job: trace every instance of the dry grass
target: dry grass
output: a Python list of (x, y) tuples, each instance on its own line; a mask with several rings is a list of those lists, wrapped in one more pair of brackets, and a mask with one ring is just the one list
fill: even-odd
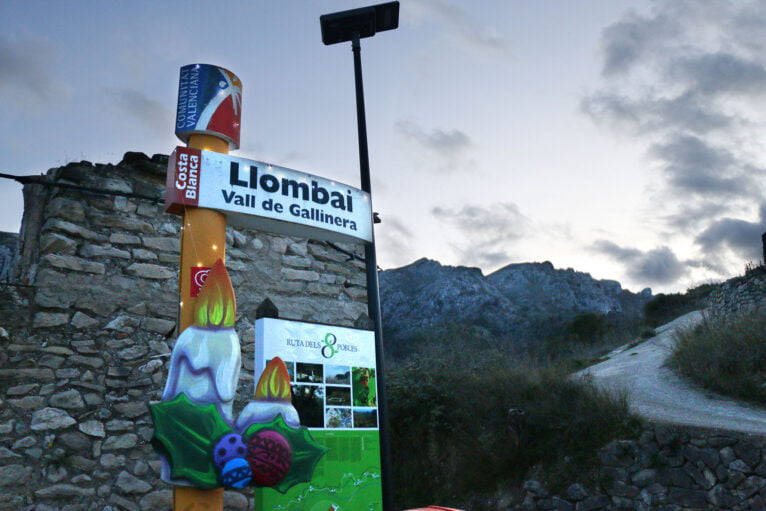
[(696, 383), (706, 388), (751, 402), (762, 406), (766, 404), (766, 311), (757, 312), (713, 320), (708, 318), (695, 328), (677, 334), (672, 355), (667, 364)]
[(467, 352), (446, 348), (433, 348), (398, 365), (388, 376), (388, 386), (397, 507), (403, 508), (421, 505), (425, 502), (446, 502), (453, 506), (464, 503), (467, 496), (493, 491), (500, 485), (519, 484), (534, 466), (545, 465), (551, 487), (575, 474), (581, 478), (594, 463), (596, 450), (613, 438), (629, 436), (637, 431), (638, 422), (629, 414), (626, 400), (608, 395), (586, 381), (575, 381), (569, 377), (567, 371), (553, 367), (542, 367), (512, 359), (500, 351)]

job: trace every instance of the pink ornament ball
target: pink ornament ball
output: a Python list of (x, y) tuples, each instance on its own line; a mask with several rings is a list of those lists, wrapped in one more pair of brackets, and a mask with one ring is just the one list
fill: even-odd
[(283, 435), (273, 430), (260, 430), (249, 439), (246, 458), (252, 471), (252, 480), (257, 486), (266, 487), (275, 485), (285, 477), (289, 470), (292, 459), (292, 450), (290, 444)]

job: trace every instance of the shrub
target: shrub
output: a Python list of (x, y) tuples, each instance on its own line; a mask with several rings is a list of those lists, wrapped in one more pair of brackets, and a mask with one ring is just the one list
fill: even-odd
[(680, 293), (674, 293), (672, 294), (659, 294), (647, 302), (644, 306), (644, 312), (648, 324), (654, 327), (659, 326), (673, 320), (677, 317), (691, 311), (688, 298)]
[(602, 340), (606, 331), (606, 323), (603, 316), (592, 312), (576, 315), (567, 326), (566, 333), (574, 337), (580, 342), (595, 343)]
[(762, 405), (766, 400), (766, 312), (760, 312), (716, 319), (707, 318), (695, 328), (678, 333), (668, 365), (698, 384), (721, 393), (740, 398)]
[(610, 313), (606, 315), (601, 315), (594, 313), (585, 313), (577, 316), (569, 323), (564, 333), (546, 338), (535, 344), (528, 346), (526, 350), (528, 357), (539, 361), (547, 365), (557, 364), (568, 368), (572, 371), (577, 371), (596, 363), (603, 361), (605, 356), (616, 347), (630, 343), (641, 334), (643, 323), (642, 319), (633, 315), (620, 313)]
[(534, 465), (545, 464), (564, 477), (574, 472), (582, 475), (589, 460), (593, 462), (596, 449), (614, 438), (634, 431), (637, 421), (629, 414), (625, 399), (613, 397), (586, 381), (574, 380), (561, 370), (537, 367), (523, 368), (501, 351), (463, 351), (454, 342), (448, 348), (421, 353), (399, 364), (388, 375), (389, 418), (392, 441), (395, 493), (398, 508), (413, 507), (431, 502), (444, 502), (454, 506), (465, 502), (469, 495), (494, 491), (500, 483), (519, 484)]
[[(441, 344), (446, 339), (461, 339), (461, 343), (468, 349), (479, 349), (483, 345), (487, 345), (496, 340), (486, 329), (473, 325), (463, 325), (455, 323), (448, 323), (439, 325), (424, 327), (411, 334), (406, 336), (384, 329), (383, 336), (385, 340), (386, 357), (393, 361), (404, 359), (424, 350), (428, 351), (432, 346)], [(511, 344), (512, 340), (505, 343)]]
[(658, 294), (644, 305), (644, 313), (646, 321), (650, 326), (655, 327), (662, 325), (669, 322), (686, 313), (701, 309), (707, 307), (707, 299), (709, 295), (716, 286), (713, 284), (704, 284), (688, 290), (683, 294), (678, 293), (668, 294)]

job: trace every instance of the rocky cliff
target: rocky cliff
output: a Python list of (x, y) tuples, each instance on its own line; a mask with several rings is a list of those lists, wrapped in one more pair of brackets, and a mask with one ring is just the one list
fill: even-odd
[(649, 288), (637, 294), (624, 290), (617, 281), (597, 280), (588, 274), (569, 269), (556, 269), (550, 262), (511, 264), (485, 277), (478, 268), (444, 266), (433, 260), (421, 259), (407, 266), (382, 272), (380, 276), (383, 322), (392, 343), (421, 334), (425, 329), (457, 325), (478, 327), (486, 333), (503, 341), (530, 341), (558, 331), (577, 314), (591, 312), (607, 315), (622, 315), (629, 316), (639, 314), (644, 303), (653, 297)]

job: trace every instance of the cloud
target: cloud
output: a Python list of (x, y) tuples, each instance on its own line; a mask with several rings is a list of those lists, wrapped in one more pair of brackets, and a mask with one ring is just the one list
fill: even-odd
[(7, 96), (11, 102), (20, 102), (28, 106), (42, 104), (49, 104), (55, 101), (60, 102), (62, 98), (68, 97), (69, 92), (66, 86), (54, 79), (51, 72), (57, 53), (57, 49), (46, 41), (39, 39), (27, 39), (23, 40), (11, 39), (0, 34), (0, 93)]
[(419, 152), (425, 155), (430, 160), (436, 163), (436, 170), (449, 172), (454, 170), (473, 166), (473, 162), (470, 157), (474, 144), (470, 137), (463, 131), (456, 129), (445, 129), (437, 128), (426, 130), (416, 122), (412, 120), (403, 119), (396, 122), (394, 126), (395, 131), (406, 140), (415, 145)]
[(510, 53), (510, 46), (498, 30), (481, 22), (474, 16), (469, 13), (442, 0), (417, 0), (406, 5), (413, 19), (420, 21), (429, 20), (435, 20), (441, 23), (448, 31), (451, 39), (461, 42), (464, 46), (480, 54), (504, 56)]
[(515, 203), (498, 203), (487, 207), (467, 205), (459, 209), (452, 208), (436, 207), (431, 210), (432, 215), (442, 222), (451, 225), (457, 230), (459, 242), (451, 243), (452, 247), (459, 255), (461, 264), (470, 264), (475, 266), (490, 267), (507, 264), (513, 257), (513, 247), (514, 243), (530, 234), (532, 225), (530, 219), (523, 215)]
[(385, 253), (386, 259), (389, 260), (394, 267), (402, 266), (410, 262), (414, 259), (414, 254), (412, 243), (414, 236), (411, 230), (400, 220), (396, 217), (387, 215), (376, 229), (376, 244), (379, 250)]
[(438, 129), (434, 129), (427, 131), (415, 122), (410, 120), (401, 120), (396, 122), (395, 127), (396, 131), (406, 137), (413, 139), (424, 148), (437, 154), (447, 154), (454, 156), (464, 152), (472, 146), (472, 142), (469, 136), (461, 131), (456, 129), (448, 130)]
[(724, 218), (712, 223), (696, 237), (696, 241), (707, 254), (717, 254), (724, 248), (728, 248), (744, 259), (749, 260), (761, 260), (763, 255), (761, 237), (766, 230), (766, 203), (760, 206), (760, 219), (752, 223), (744, 220), (732, 218)]
[[(735, 2), (700, 2), (693, 0), (655, 0), (645, 12), (630, 11), (602, 32), (602, 85), (582, 99), (581, 110), (597, 122), (602, 123), (644, 143), (649, 167), (660, 181), (654, 180), (651, 190), (652, 212), (665, 222), (667, 238), (696, 244), (701, 249), (700, 262), (686, 261), (679, 263), (689, 268), (697, 265), (718, 270), (741, 266), (729, 256), (751, 254), (743, 238), (750, 238), (755, 228), (752, 222), (737, 220), (762, 201), (766, 172), (766, 161), (758, 135), (766, 126), (766, 112), (762, 107), (766, 86), (766, 40), (763, 36), (763, 25), (766, 21), (766, 3), (759, 0), (739, 0)], [(663, 278), (663, 267), (668, 277), (677, 272), (676, 259), (670, 250), (620, 254), (632, 272)], [(615, 248), (602, 243), (598, 247), (613, 257), (620, 255)], [(650, 253), (652, 261), (665, 261), (653, 273), (647, 263)], [(723, 247), (731, 249), (727, 257), (721, 256)]]
[(439, 219), (455, 226), (464, 233), (476, 235), (487, 238), (492, 241), (497, 241), (503, 238), (516, 239), (523, 236), (530, 224), (529, 219), (521, 213), (517, 205), (512, 203), (498, 203), (489, 208), (473, 205), (467, 205), (459, 209), (436, 207), (432, 208), (431, 213)]
[(632, 261), (640, 257), (643, 253), (639, 250), (634, 248), (625, 248), (620, 246), (613, 242), (606, 240), (599, 240), (594, 243), (593, 248), (596, 251), (602, 253), (622, 262)]
[(753, 168), (749, 163), (745, 163), (726, 147), (715, 147), (709, 142), (695, 136), (685, 135), (678, 135), (668, 141), (653, 144), (649, 153), (658, 158), (668, 180), (667, 183), (673, 191), (694, 194), (703, 197), (736, 197), (759, 196), (759, 186), (755, 178), (762, 176), (765, 171), (761, 168)]
[(676, 23), (665, 15), (659, 15), (653, 18), (642, 16), (634, 12), (629, 12), (622, 20), (607, 27), (602, 34), (602, 50), (604, 55), (603, 74), (607, 76), (613, 76), (628, 73), (636, 63), (644, 59), (654, 48), (657, 42), (675, 34), (678, 30)]
[(741, 93), (763, 95), (766, 88), (766, 71), (763, 64), (747, 58), (743, 58), (729, 53), (717, 52), (691, 57), (684, 57), (675, 62), (671, 72), (678, 77), (687, 81), (687, 87), (706, 95)]
[(143, 92), (127, 88), (111, 89), (108, 92), (115, 102), (116, 106), (121, 110), (137, 119), (147, 128), (153, 131), (162, 133), (166, 132), (167, 126), (173, 126), (173, 111), (162, 103), (148, 97)]
[(688, 271), (686, 263), (679, 260), (675, 254), (670, 248), (665, 246), (646, 251), (633, 248), (622, 247), (608, 240), (599, 240), (594, 243), (592, 249), (597, 252), (608, 256), (624, 265), (626, 273), (631, 280), (641, 284), (664, 285), (673, 284), (686, 275)]
[(694, 91), (686, 91), (676, 97), (664, 98), (633, 98), (606, 91), (601, 91), (585, 98), (581, 104), (581, 110), (595, 120), (607, 120), (617, 127), (635, 134), (641, 134), (680, 129), (696, 134), (705, 134), (730, 127), (734, 121), (732, 117), (722, 112), (711, 110), (702, 97)]
[(700, 226), (707, 225), (714, 219), (730, 211), (729, 206), (713, 201), (705, 201), (695, 204), (683, 204), (678, 207), (677, 211), (663, 218), (664, 222), (675, 230), (687, 232), (698, 230)]

